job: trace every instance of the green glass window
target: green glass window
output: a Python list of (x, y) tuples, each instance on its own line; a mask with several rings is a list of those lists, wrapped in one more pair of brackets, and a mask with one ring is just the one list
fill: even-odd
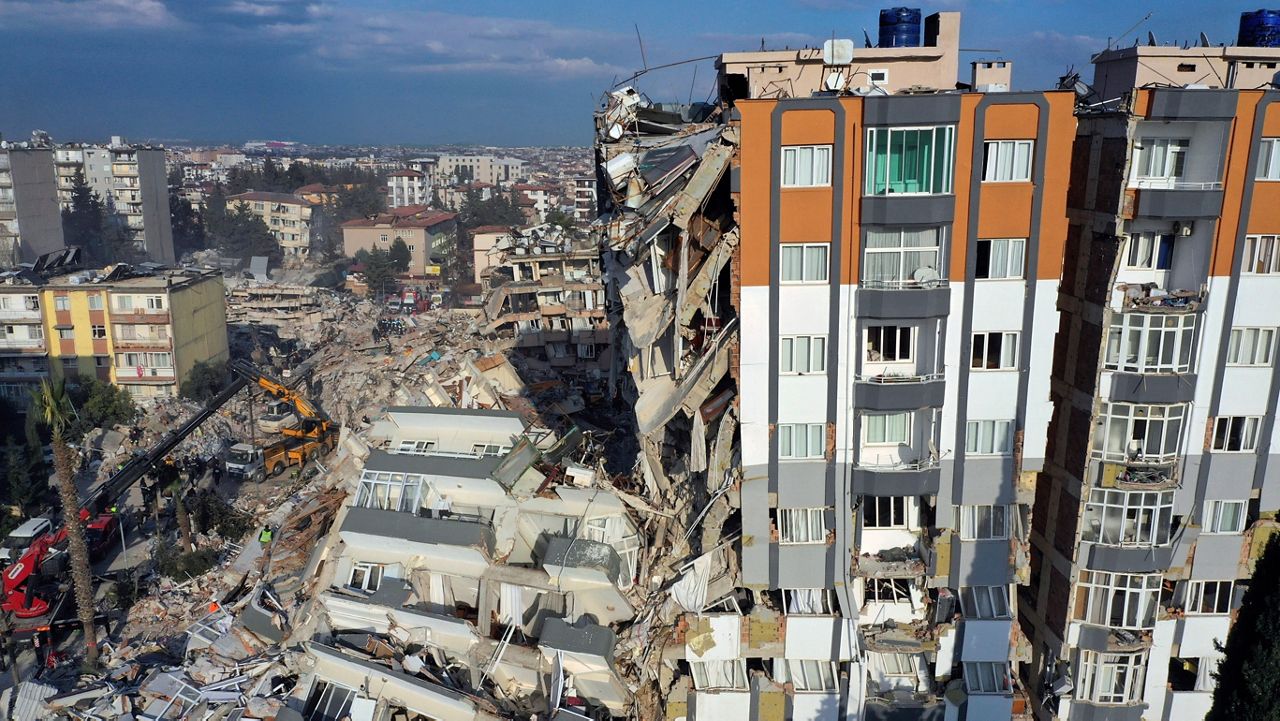
[(866, 193), (870, 195), (901, 194), (943, 194), (951, 192), (954, 163), (954, 126), (924, 128), (869, 128), (867, 133)]

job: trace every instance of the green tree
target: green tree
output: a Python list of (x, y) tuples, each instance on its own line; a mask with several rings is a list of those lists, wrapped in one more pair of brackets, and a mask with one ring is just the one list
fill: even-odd
[(376, 215), (386, 211), (385, 198), (380, 187), (372, 184), (357, 184), (354, 188), (341, 190), (337, 197), (335, 217), (341, 222), (348, 220)]
[(184, 180), (183, 169), (181, 165), (175, 165), (168, 170), (167, 177), (167, 184), (171, 190), (183, 186)]
[(397, 237), (391, 245), (388, 254), (392, 263), (397, 271), (402, 273), (408, 271), (412, 262), (412, 256), (407, 245), (403, 239)]
[(1280, 717), (1280, 643), (1275, 639), (1280, 638), (1280, 536), (1272, 535), (1258, 561), (1225, 644), (1215, 644), (1224, 655), (1214, 675), (1217, 684), (1213, 694), (1213, 704), (1205, 721), (1272, 721)]
[(62, 522), (67, 532), (68, 544), (74, 592), (79, 618), (85, 639), (86, 657), (85, 665), (91, 669), (96, 668), (98, 660), (97, 636), (94, 621), (95, 614), (94, 595), (87, 543), (84, 528), (79, 518), (80, 501), (75, 480), (75, 461), (67, 436), (74, 411), (62, 381), (54, 382), (43, 380), (39, 388), (32, 391), (32, 411), (51, 432), (55, 471), (62, 510)]
[(137, 409), (129, 393), (118, 386), (93, 378), (81, 378), (75, 386), (68, 389), (67, 394), (72, 407), (78, 409), (75, 418), (67, 425), (73, 437), (79, 437), (96, 428), (105, 428), (132, 423), (137, 418)]
[(204, 223), (199, 211), (195, 210), (190, 202), (171, 191), (169, 197), (169, 206), (171, 218), (172, 232), (175, 248), (179, 256), (185, 253), (204, 249), (206, 241)]
[(132, 246), (123, 230), (123, 224), (119, 217), (110, 211), (97, 193), (90, 188), (81, 172), (73, 178), (70, 207), (62, 211), (63, 236), (66, 245), (80, 247), (98, 263), (105, 264), (122, 260), (133, 260)]
[(376, 248), (369, 252), (364, 264), (364, 276), (371, 295), (375, 297), (379, 297), (395, 291), (398, 287), (394, 263), (387, 251)]
[(343, 242), (341, 225), (336, 216), (335, 209), (326, 204), (313, 207), (311, 219), (311, 245), (310, 254), (312, 258), (324, 261), (333, 260), (342, 256), (343, 252)]
[(548, 212), (546, 216), (545, 222), (553, 225), (557, 225), (567, 230), (570, 230), (576, 227), (576, 221), (573, 216), (559, 209), (555, 209)]
[(44, 498), (46, 486), (33, 471), (35, 465), (29, 456), (26, 448), (11, 438), (4, 446), (4, 453), (7, 493), (9, 503), (22, 509), (24, 513), (37, 507)]
[(485, 225), (523, 226), (526, 221), (525, 217), (506, 195), (499, 193), (487, 199), (483, 199), (479, 190), (469, 189), (464, 196), (462, 206), (459, 211), (459, 222), (467, 229)]
[(180, 393), (182, 397), (202, 403), (206, 403), (219, 393), (226, 386), (227, 378), (227, 365), (225, 361), (219, 361), (211, 363), (199, 360), (192, 368), (187, 377), (181, 384)]
[(242, 204), (237, 204), (216, 217), (211, 213), (208, 227), (210, 238), (222, 255), (246, 260), (253, 256), (266, 256), (277, 263), (283, 255), (278, 243), (263, 220)]

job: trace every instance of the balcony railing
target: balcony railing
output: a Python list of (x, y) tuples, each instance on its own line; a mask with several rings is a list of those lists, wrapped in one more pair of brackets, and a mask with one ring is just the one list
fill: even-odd
[(881, 472), (906, 472), (928, 470), (939, 467), (939, 462), (937, 458), (928, 454), (921, 454), (929, 456), (918, 460), (910, 461), (884, 462), (876, 461), (867, 462), (860, 460), (856, 466), (860, 469)]
[(1145, 189), (1182, 190), (1220, 190), (1224, 187), (1222, 181), (1186, 181), (1174, 178), (1148, 177), (1134, 179), (1130, 184), (1130, 188)]
[(940, 373), (913, 374), (899, 373), (886, 373), (871, 375), (860, 375), (856, 377), (857, 382), (879, 384), (896, 384), (923, 383), (944, 380), (944, 374)]
[(40, 309), (0, 309), (0, 321), (28, 321), (39, 322), (42, 318)]
[(949, 284), (949, 279), (938, 277), (929, 279), (878, 280), (864, 279), (861, 284), (861, 288), (876, 290), (901, 290), (946, 288)]
[(34, 349), (43, 348), (45, 343), (44, 339), (16, 338), (0, 338), (0, 349)]
[(1164, 290), (1151, 283), (1143, 284), (1123, 284), (1119, 289), (1124, 292), (1123, 305), (1126, 311), (1156, 312), (1163, 313), (1188, 313), (1197, 311), (1203, 303), (1205, 295), (1203, 292), (1191, 290)]

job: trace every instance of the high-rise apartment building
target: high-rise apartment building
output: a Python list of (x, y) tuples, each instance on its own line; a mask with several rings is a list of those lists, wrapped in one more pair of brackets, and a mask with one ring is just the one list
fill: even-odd
[(52, 151), (46, 146), (0, 143), (0, 268), (13, 267), (22, 262), (31, 262), (43, 254), (55, 251), (63, 247), (63, 235), (59, 205), (55, 188)]
[(432, 167), (434, 171), (433, 183), (437, 185), (450, 185), (460, 182), (479, 182), (497, 186), (507, 185), (525, 178), (525, 161), (515, 158), (486, 155), (456, 155), (446, 154), (438, 157)]
[(117, 214), (137, 249), (145, 253), (153, 262), (168, 264), (176, 262), (169, 209), (165, 149), (158, 147), (126, 143), (120, 136), (113, 136), (107, 146), (72, 144), (57, 146), (53, 151), (58, 199), (63, 210), (71, 208), (73, 183), (77, 174), (82, 175), (91, 190), (97, 193), (109, 210)]
[(1096, 56), (1093, 95), (1085, 85), (1073, 155), (1066, 256), (1058, 305), (1062, 314), (1051, 385), (1056, 412), (1033, 512), (1030, 586), (1023, 587), (1019, 607), (1034, 656), (1025, 673), (1040, 719), (1202, 720), (1212, 703), (1215, 670), (1240, 597), (1280, 508), (1280, 480), (1273, 464), (1280, 383), (1275, 356), (1280, 315), (1272, 301), (1280, 290), (1280, 92), (1261, 89), (1274, 75), (1280, 47), (1137, 47), (1105, 51)]
[(431, 201), (431, 180), (426, 174), (420, 171), (409, 169), (390, 172), (387, 177), (387, 208), (393, 208), (417, 205), (428, 205)]
[(262, 219), (277, 242), (286, 259), (300, 259), (308, 256), (311, 246), (311, 222), (314, 203), (298, 195), (277, 192), (250, 191), (226, 197), (229, 207), (241, 207)]

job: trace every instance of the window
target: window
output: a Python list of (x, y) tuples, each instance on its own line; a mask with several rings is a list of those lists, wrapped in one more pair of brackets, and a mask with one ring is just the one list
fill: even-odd
[(1100, 704), (1123, 704), (1138, 701), (1141, 697), (1147, 659), (1146, 652), (1134, 654), (1113, 654), (1082, 650), (1080, 658), (1079, 687), (1075, 698)]
[(813, 187), (830, 185), (831, 171), (831, 146), (792, 146), (782, 148), (783, 163), (782, 187)]
[(594, 344), (588, 343), (579, 343), (577, 346), (577, 357), (581, 359), (593, 359), (597, 357), (596, 348)]
[(1186, 373), (1191, 371), (1194, 355), (1196, 314), (1160, 314), (1126, 313), (1113, 316), (1108, 332), (1104, 364), (1107, 369), (1135, 373)]
[(1265, 138), (1261, 139), (1256, 179), (1271, 181), (1280, 180), (1280, 138)]
[(108, 356), (94, 356), (94, 364), (96, 368), (105, 368), (109, 367), (109, 362), (110, 360)]
[(876, 659), (886, 675), (891, 676), (903, 676), (916, 677), (918, 669), (917, 656), (912, 654), (884, 653), (875, 653)]
[(773, 663), (774, 681), (780, 684), (792, 683), (796, 692), (813, 691), (834, 691), (838, 689), (838, 675), (835, 662), (774, 658)]
[(356, 503), (357, 507), (408, 512), (417, 512), (422, 484), (422, 476), (399, 473), (379, 472), (366, 469), (362, 475), (358, 489)]
[(389, 238), (389, 234), (380, 234), (379, 239), (379, 241), (384, 243), (388, 242)]
[(353, 564), (348, 586), (370, 593), (377, 591), (383, 576), (384, 566), (380, 564), (358, 562)]
[(825, 373), (825, 351), (826, 336), (785, 336), (780, 339), (780, 373), (788, 374)]
[(61, 357), (62, 368), (64, 372), (73, 374), (78, 372), (79, 365), (78, 358), (74, 356)]
[(719, 661), (689, 661), (690, 670), (694, 680), (695, 687), (699, 690), (726, 689), (747, 690), (746, 659), (732, 659)]
[(1008, 538), (1009, 530), (1008, 507), (1000, 505), (963, 505), (961, 509), (961, 523), (960, 534), (962, 540), (998, 540)]
[(1125, 242), (1124, 265), (1125, 269), (1140, 270), (1157, 270), (1166, 271), (1171, 269), (1173, 250), (1174, 236), (1170, 234), (1158, 234), (1151, 232), (1130, 234)]
[(1008, 693), (1012, 690), (1008, 664), (1004, 662), (963, 662), (965, 686), (969, 693), (978, 694), (999, 694)]
[(74, 338), (74, 332), (72, 328), (57, 328), (58, 337), (62, 340), (68, 340)]
[(354, 690), (325, 681), (317, 679), (311, 689), (304, 707), (302, 715), (305, 721), (339, 721), (349, 717), (355, 694)]
[(1139, 185), (1167, 185), (1159, 182), (1153, 183), (1143, 181), (1174, 181), (1183, 178), (1187, 153), (1190, 141), (1186, 139), (1156, 138), (1145, 138), (1138, 141), (1135, 164)]
[(954, 126), (922, 128), (871, 128), (867, 130), (866, 195), (901, 194), (950, 194), (952, 187), (954, 144)]
[(814, 588), (810, 589), (783, 589), (784, 612), (791, 615), (831, 615), (838, 612), (839, 606), (834, 594), (834, 590), (826, 588)]
[(1023, 277), (1024, 267), (1025, 239), (990, 239), (977, 241), (976, 256), (975, 279), (1017, 279)]
[(91, 337), (94, 339), (104, 339), (107, 337), (105, 325), (93, 325), (91, 328)]
[(1094, 434), (1094, 457), (1103, 460), (1121, 462), (1167, 463), (1177, 459), (1181, 430), (1187, 408), (1186, 404), (1154, 405), (1138, 405), (1125, 403), (1103, 402), (1097, 421), (1099, 428)]
[(1091, 624), (1118, 628), (1139, 629), (1153, 628), (1162, 580), (1160, 574), (1134, 574), (1102, 572), (1081, 570), (1080, 586), (1076, 599), (1075, 618)]
[(826, 282), (828, 278), (828, 244), (823, 243), (811, 244), (800, 244), (790, 243), (781, 245), (781, 258), (780, 281), (786, 283), (813, 283)]
[(1233, 366), (1252, 366), (1263, 367), (1271, 365), (1275, 336), (1275, 328), (1232, 328), (1230, 335), (1227, 364)]
[(88, 295), (88, 308), (91, 310), (103, 310), (103, 299), (102, 294), (96, 293)]
[(1246, 519), (1246, 503), (1242, 501), (1218, 501), (1207, 501), (1203, 533), (1222, 534), (1238, 534), (1244, 531)]
[(1224, 416), (1215, 418), (1212, 445), (1212, 450), (1218, 452), (1251, 452), (1257, 449), (1258, 431), (1262, 418), (1253, 416)]
[(54, 301), (54, 306), (56, 311), (66, 311), (70, 310), (70, 298), (67, 296), (55, 296)]
[(1017, 368), (1017, 358), (1018, 332), (1000, 332), (980, 332), (973, 335), (971, 359), (971, 368), (982, 370), (1011, 370)]
[(779, 543), (784, 544), (813, 544), (826, 542), (827, 532), (824, 515), (825, 508), (779, 508), (776, 515), (779, 533)]
[(128, 312), (133, 309), (133, 297), (125, 295), (123, 296), (114, 296), (114, 306), (117, 311)]
[(908, 604), (912, 603), (911, 592), (911, 583), (909, 579), (897, 578), (868, 578), (865, 582), (865, 603), (879, 603)]
[(1277, 251), (1277, 235), (1265, 235), (1261, 236), (1246, 236), (1242, 268), (1242, 274), (1273, 274), (1280, 273), (1280, 255)]
[(1032, 140), (1001, 140), (984, 142), (983, 178), (984, 182), (1023, 182), (1030, 181), (1033, 144)]
[(784, 459), (797, 459), (820, 458), (824, 457), (824, 424), (778, 424), (779, 458)]
[(862, 275), (863, 284), (871, 288), (891, 288), (933, 286), (941, 281), (941, 228), (888, 228), (867, 230)]
[(971, 586), (960, 588), (960, 599), (962, 611), (965, 618), (974, 619), (1006, 619), (1011, 617), (1009, 606), (1009, 592), (1006, 586)]
[(1172, 529), (1173, 491), (1124, 491), (1095, 488), (1091, 490), (1085, 509), (1084, 518), (1083, 540), (1111, 546), (1149, 547), (1166, 545), (1170, 542)]
[(1007, 455), (1011, 453), (1013, 437), (1012, 428), (1012, 421), (1004, 420), (967, 421), (966, 448), (966, 455)]
[(867, 71), (868, 77), (871, 84), (875, 86), (885, 86), (888, 82), (888, 69), (873, 69)]
[(1226, 614), (1230, 612), (1234, 580), (1220, 580), (1218, 581), (1190, 581), (1188, 585), (1187, 598), (1185, 609), (1187, 614), (1201, 615), (1214, 614)]
[(867, 414), (863, 416), (864, 441), (865, 445), (888, 445), (909, 444), (911, 435), (912, 413), (908, 412), (890, 414)]
[(908, 326), (868, 326), (865, 332), (866, 348), (865, 360), (869, 362), (882, 363), (905, 363), (913, 361), (913, 341), (916, 329)]
[(471, 450), (472, 455), (483, 457), (495, 457), (505, 454), (507, 448), (498, 444), (473, 444)]
[(863, 516), (863, 527), (883, 529), (894, 528), (907, 528), (912, 525), (916, 509), (916, 503), (914, 497), (901, 496), (864, 496), (862, 504)]
[(162, 310), (165, 308), (165, 301), (164, 296), (147, 296), (145, 300), (146, 302), (146, 307), (149, 311)]

